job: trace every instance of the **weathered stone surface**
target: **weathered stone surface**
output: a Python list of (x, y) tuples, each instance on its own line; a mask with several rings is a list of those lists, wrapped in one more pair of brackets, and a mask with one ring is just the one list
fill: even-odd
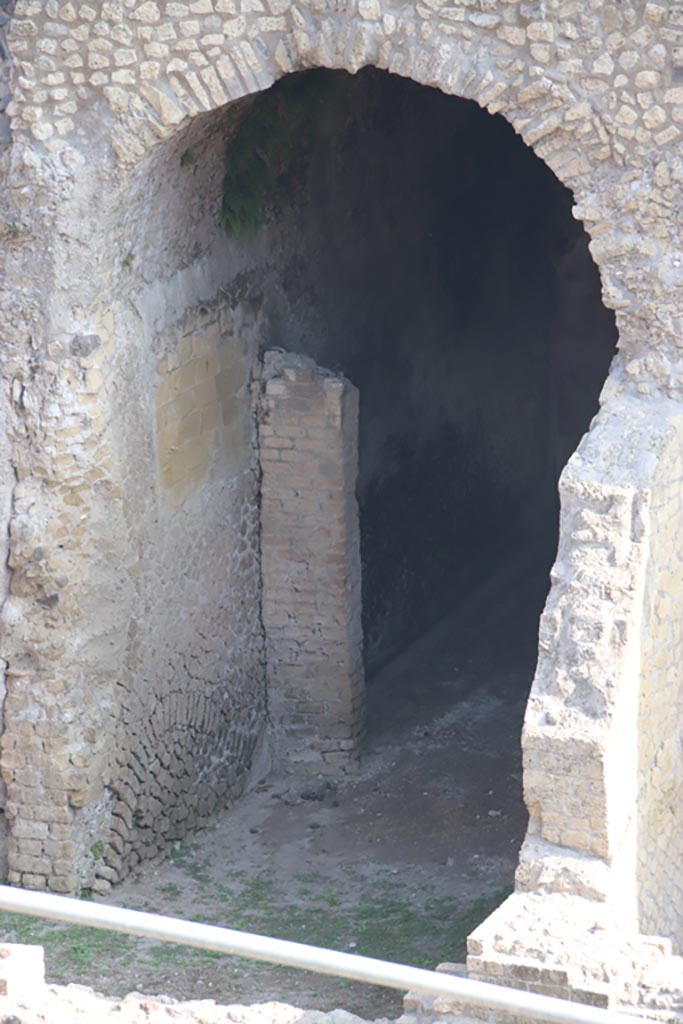
[[(284, 0), (61, 4), (19, 0), (0, 11), (0, 170), (2, 174), (2, 364), (0, 474), (3, 730), (2, 747), (11, 883), (63, 892), (93, 884), (100, 889), (235, 798), (244, 786), (264, 729), (266, 696), (260, 605), (258, 467), (250, 391), (259, 334), (258, 304), (246, 283), (239, 304), (226, 301), (217, 267), (232, 258), (215, 232), (223, 149), (206, 141), (228, 123), (222, 105), (264, 88), (285, 73), (316, 65), (356, 70), (368, 63), (467, 98), (504, 115), (574, 194), (602, 275), (604, 301), (616, 311), (621, 342), (597, 421), (562, 477), (562, 539), (540, 635), (539, 664), (525, 727), (525, 782), (531, 825), (514, 900), (471, 943), (472, 971), (582, 998), (656, 1005), (655, 987), (676, 960), (660, 949), (653, 967), (643, 929), (681, 943), (682, 892), (671, 863), (680, 857), (680, 753), (673, 709), (680, 703), (680, 420), (683, 383), (683, 85), (683, 23), (679, 3), (476, 3), (389, 5), (377, 0), (328, 5)], [(519, 974), (544, 922), (559, 914), (578, 928), (607, 921), (623, 970), (608, 995), (586, 967), (604, 947), (572, 945), (550, 926), (531, 976)], [(339, 734), (315, 735), (306, 752), (314, 763), (347, 764), (357, 738), (354, 705)], [(304, 730), (321, 711), (316, 692), (300, 708)], [(682, 999), (673, 982), (664, 1011), (680, 1014)], [(640, 964), (627, 985), (625, 963)], [(10, 50), (12, 101), (6, 88)]]
[[(122, 999), (108, 999), (79, 984), (63, 986), (45, 984), (42, 947), (5, 944), (0, 949), (0, 1012), (5, 1022), (21, 1020), (25, 1024), (38, 1024), (48, 1019), (54, 1024), (97, 1024), (104, 1021), (117, 1021), (123, 1024), (144, 1024), (150, 1019), (172, 1021), (176, 1024), (299, 1024), (366, 1024), (362, 1019), (343, 1010), (325, 1012), (306, 1010), (280, 1002), (261, 1003), (248, 1006), (236, 1004), (226, 1006), (209, 999), (182, 1002), (163, 995), (147, 996), (137, 992), (130, 993)], [(381, 1019), (372, 1024), (390, 1024), (387, 1020)]]

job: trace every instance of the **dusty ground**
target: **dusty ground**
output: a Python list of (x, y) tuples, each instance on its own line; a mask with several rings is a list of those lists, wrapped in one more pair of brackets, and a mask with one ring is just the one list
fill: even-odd
[[(547, 584), (544, 577), (526, 575), (520, 563), (468, 596), (467, 602), (377, 675), (369, 692), (368, 736), (362, 770), (356, 778), (333, 786), (320, 780), (267, 780), (215, 825), (174, 848), (167, 863), (149, 868), (114, 891), (110, 902), (424, 966), (464, 958), (466, 934), (509, 892), (526, 821), (521, 795), (520, 733), (524, 706), (535, 663), (537, 617)], [(220, 1003), (279, 1001), (325, 1010), (341, 1007), (367, 1018), (400, 1014), (400, 994), (344, 981), (86, 929), (61, 927), (3, 915), (1, 938), (44, 943), (49, 980), (76, 981), (118, 998), (131, 990), (194, 999), (216, 998)]]

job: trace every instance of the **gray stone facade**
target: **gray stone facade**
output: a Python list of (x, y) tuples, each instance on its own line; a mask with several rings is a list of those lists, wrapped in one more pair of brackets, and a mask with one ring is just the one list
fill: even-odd
[[(524, 731), (525, 793), (531, 820), (513, 897), (472, 937), (471, 973), (598, 1000), (683, 1012), (680, 949), (683, 897), (672, 866), (680, 859), (680, 730), (678, 726), (681, 570), (680, 429), (683, 387), (683, 7), (678, 2), (470, 0), (408, 4), (369, 0), (186, 0), (16, 1), (7, 37), (11, 60), (11, 143), (2, 153), (2, 364), (0, 474), (3, 724), (1, 752), (11, 883), (69, 893), (87, 884), (101, 890), (242, 792), (267, 731), (267, 645), (261, 615), (260, 463), (254, 402), (266, 329), (260, 294), (265, 280), (293, 264), (276, 230), (233, 239), (218, 226), (226, 139), (235, 131), (237, 104), (290, 73), (318, 67), (350, 71), (372, 65), (501, 114), (573, 195), (601, 275), (603, 301), (615, 314), (620, 339), (595, 420), (562, 474), (560, 542), (539, 637), (539, 659)], [(344, 742), (358, 738), (354, 722)]]

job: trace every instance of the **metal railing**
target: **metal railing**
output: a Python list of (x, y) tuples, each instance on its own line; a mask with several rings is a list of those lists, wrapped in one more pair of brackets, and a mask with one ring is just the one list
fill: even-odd
[(633, 1017), (622, 1013), (410, 966), (392, 963), (367, 957), (160, 915), (55, 895), (0, 886), (0, 909), (48, 919), (105, 929), (249, 958), (402, 990), (409, 990), (514, 1014), (521, 1017), (562, 1024), (633, 1024)]

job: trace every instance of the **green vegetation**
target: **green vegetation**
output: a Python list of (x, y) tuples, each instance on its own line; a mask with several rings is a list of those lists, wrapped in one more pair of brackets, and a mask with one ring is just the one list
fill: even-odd
[(19, 241), (27, 237), (28, 233), (27, 229), (23, 226), (14, 222), (7, 222), (0, 224), (0, 234), (6, 241)]
[(174, 843), (171, 848), (169, 854), (169, 859), (175, 864), (180, 865), (184, 865), (188, 863), (190, 858), (190, 848), (188, 843), (184, 840), (181, 840)]
[(164, 896), (170, 898), (177, 898), (181, 893), (180, 887), (175, 883), (165, 883), (158, 886), (158, 891)]
[(243, 880), (233, 888), (218, 886), (217, 897), (224, 909), (210, 917), (211, 922), (229, 927), (340, 950), (352, 949), (359, 954), (432, 968), (441, 960), (461, 961), (466, 956), (466, 936), (507, 897), (509, 891), (501, 890), (464, 907), (451, 900), (438, 899), (425, 892), (411, 892), (408, 886), (395, 880), (360, 888), (352, 900), (343, 901), (322, 879), (319, 885), (287, 894), (278, 887), (271, 876), (262, 875)]
[[(504, 889), (466, 905), (449, 898), (439, 898), (430, 884), (409, 886), (390, 875), (369, 880), (353, 867), (347, 867), (341, 884), (316, 869), (285, 880), (268, 871), (249, 873), (225, 867), (218, 882), (190, 842), (176, 843), (170, 855), (176, 880), (162, 882), (136, 900), (138, 908), (383, 959), (431, 968), (442, 960), (463, 961), (467, 935), (509, 894)], [(192, 998), (209, 995), (223, 1002), (279, 999), (301, 1005), (341, 1006), (367, 1017), (399, 1015), (401, 994), (340, 979), (323, 979), (313, 974), (196, 949), (0, 912), (0, 938), (6, 941), (44, 945), (48, 979), (53, 982), (89, 984), (101, 991), (120, 996), (132, 989), (153, 993), (163, 991), (177, 997)]]
[(193, 855), (191, 846), (184, 839), (172, 845), (169, 855), (169, 859), (175, 864), (180, 867), (196, 882), (202, 884), (207, 885), (209, 881), (209, 877), (204, 866), (199, 863)]
[(62, 984), (80, 980), (91, 968), (96, 972), (102, 960), (114, 958), (121, 962), (130, 963), (134, 956), (134, 939), (113, 932), (77, 926), (67, 926), (22, 915), (0, 912), (0, 934), (4, 941), (25, 944), (41, 944), (44, 948), (50, 981)]
[(329, 76), (322, 69), (283, 78), (268, 90), (259, 94), (250, 102), (236, 126), (228, 144), (227, 155), (227, 169), (224, 177), (221, 222), (224, 228), (236, 235), (252, 231), (264, 223), (269, 203), (278, 195), (282, 195), (292, 183), (295, 157), (308, 149), (326, 113), (332, 90)]

